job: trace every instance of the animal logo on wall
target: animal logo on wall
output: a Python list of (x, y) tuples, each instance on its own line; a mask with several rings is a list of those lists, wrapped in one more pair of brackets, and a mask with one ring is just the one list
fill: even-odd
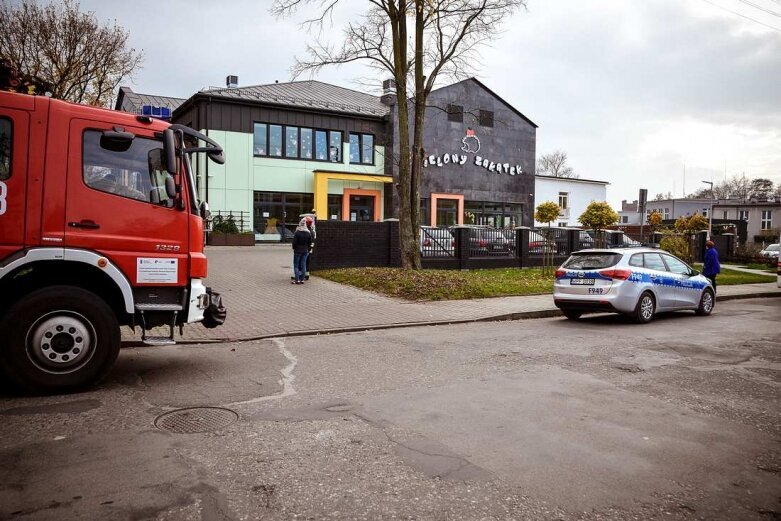
[(466, 134), (462, 139), (462, 145), (461, 150), (465, 152), (472, 153), (477, 153), (480, 149), (480, 142), (474, 131), (471, 127), (467, 127)]

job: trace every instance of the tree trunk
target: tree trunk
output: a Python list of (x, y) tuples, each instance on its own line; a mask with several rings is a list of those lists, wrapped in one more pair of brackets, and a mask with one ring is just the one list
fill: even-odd
[[(424, 16), (424, 0), (416, 0), (415, 41), (415, 67), (414, 71), (415, 91), (414, 114), (414, 132), (412, 149), (410, 190), (411, 194), (411, 225), (415, 231), (420, 228), (420, 190), (422, 171), (422, 165), (424, 153), (423, 144), (423, 134), (426, 104), (426, 97), (423, 48)], [(422, 267), (420, 254), (419, 239), (419, 234), (415, 232), (414, 243), (415, 247), (410, 260), (413, 267), (418, 270)]]
[(405, 0), (399, 0), (398, 5), (390, 2), (391, 27), (393, 36), (395, 80), (396, 80), (399, 137), (399, 181), (396, 187), (399, 203), (400, 244), (402, 269), (413, 269), (420, 267), (415, 264), (416, 252), (419, 256), (417, 243), (418, 235), (414, 224), (410, 151), (410, 137), (409, 114), (407, 90), (407, 31), (406, 27), (407, 9)]

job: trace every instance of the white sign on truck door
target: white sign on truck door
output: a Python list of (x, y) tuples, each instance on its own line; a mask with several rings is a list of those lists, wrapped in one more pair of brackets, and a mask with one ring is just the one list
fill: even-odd
[(178, 278), (178, 259), (174, 258), (137, 258), (137, 283), (176, 283)]

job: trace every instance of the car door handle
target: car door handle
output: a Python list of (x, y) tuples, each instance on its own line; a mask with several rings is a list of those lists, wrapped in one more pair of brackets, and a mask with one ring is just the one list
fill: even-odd
[(92, 229), (96, 229), (100, 228), (100, 225), (91, 220), (82, 220), (78, 222), (69, 222), (68, 225), (69, 227), (78, 228)]

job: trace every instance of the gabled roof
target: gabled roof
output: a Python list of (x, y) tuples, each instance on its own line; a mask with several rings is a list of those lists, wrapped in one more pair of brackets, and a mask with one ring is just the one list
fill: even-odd
[(480, 81), (473, 77), (471, 77), (464, 80), (435, 89), (434, 91), (448, 88), (463, 82), (470, 81), (475, 83), (506, 106), (510, 110), (517, 115), (536, 128), (539, 126), (531, 120), (509, 103)]
[(137, 93), (133, 92), (129, 87), (120, 87), (117, 99), (115, 106), (115, 110), (122, 110), (123, 102), (126, 99), (134, 109), (133, 111), (127, 110), (127, 112), (140, 112), (142, 106), (168, 107), (173, 111), (187, 100), (181, 98), (153, 95)]
[(349, 89), (313, 80), (307, 80), (242, 87), (210, 89), (199, 93), (208, 96), (268, 103), (287, 106), (378, 117), (383, 117), (389, 113), (389, 107), (383, 104), (379, 97)]

